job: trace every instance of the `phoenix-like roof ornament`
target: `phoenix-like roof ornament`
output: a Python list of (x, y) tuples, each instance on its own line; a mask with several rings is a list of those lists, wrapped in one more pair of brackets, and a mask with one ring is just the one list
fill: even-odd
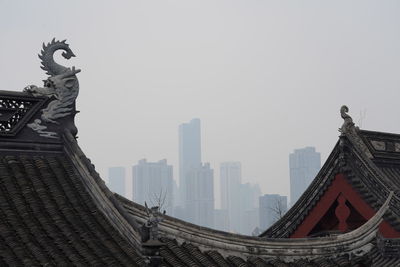
[(77, 133), (77, 129), (74, 123), (74, 117), (77, 112), (75, 108), (75, 101), (79, 92), (79, 84), (76, 74), (81, 71), (78, 69), (65, 67), (55, 62), (54, 57), (55, 52), (59, 50), (63, 50), (62, 56), (66, 59), (76, 56), (65, 41), (57, 41), (54, 39), (46, 45), (43, 42), (43, 47), (39, 56), (42, 65), (41, 67), (50, 77), (44, 81), (44, 87), (39, 87), (34, 85), (30, 85), (24, 88), (24, 91), (38, 97), (49, 97), (49, 101), (46, 108), (42, 109), (41, 117), (36, 119), (31, 123), (26, 126), (35, 131), (41, 136), (49, 138), (58, 138), (57, 129), (59, 124), (64, 129), (68, 129), (75, 137)]

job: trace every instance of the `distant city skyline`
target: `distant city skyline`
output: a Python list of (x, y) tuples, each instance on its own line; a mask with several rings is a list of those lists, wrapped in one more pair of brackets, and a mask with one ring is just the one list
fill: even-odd
[[(153, 193), (162, 192), (173, 192), (166, 197), (166, 205), (162, 208), (166, 210), (168, 215), (177, 217), (196, 224), (220, 230), (250, 235), (258, 228), (263, 231), (285, 214), (288, 208), (288, 197), (280, 194), (263, 194), (258, 184), (242, 183), (242, 164), (238, 161), (229, 161), (220, 163), (220, 176), (217, 180), (209, 163), (202, 164), (188, 168), (186, 179), (186, 191), (185, 202), (183, 206), (177, 200), (179, 195), (176, 182), (177, 177), (173, 175), (173, 165), (167, 165), (167, 159), (151, 162), (141, 158), (132, 168), (133, 192), (134, 190), (133, 201), (143, 205), (145, 201), (150, 205), (156, 205), (155, 201), (149, 196)], [(289, 156), (289, 165), (292, 183), (296, 190), (290, 190), (295, 194), (301, 194), (306, 188), (320, 168), (320, 155), (315, 148), (310, 146), (303, 148), (296, 148)], [(108, 184), (111, 190), (121, 194), (121, 179), (126, 177), (125, 167), (111, 167), (109, 176), (110, 182)], [(183, 125), (190, 125), (194, 122), (196, 135), (200, 129), (200, 119), (195, 119), (186, 124), (182, 124), (179, 128)], [(221, 207), (216, 207), (215, 202), (216, 198), (221, 198)], [(214, 186), (215, 182), (220, 184), (220, 192), (216, 191)], [(193, 129), (186, 132), (193, 135)], [(187, 153), (191, 153), (190, 148)]]
[[(219, 163), (226, 161), (241, 161), (243, 168), (243, 182), (259, 183), (263, 192), (289, 195), (288, 162), (287, 156), (295, 147), (316, 146), (324, 161), (336, 143), (338, 134), (337, 129), (343, 123), (338, 111), (343, 104), (348, 105), (355, 124), (362, 117), (362, 129), (400, 132), (398, 100), (400, 96), (398, 66), (400, 59), (400, 37), (398, 33), (400, 6), (398, 1), (315, 1), (289, 3), (285, 1), (140, 1), (121, 1), (118, 5), (110, 1), (69, 1), (67, 6), (64, 2), (38, 0), (34, 1), (0, 1), (0, 32), (3, 39), (0, 50), (2, 81), (0, 89), (20, 91), (28, 84), (42, 85), (43, 73), (37, 56), (43, 42), (48, 42), (54, 37), (67, 40), (77, 57), (66, 61), (57, 53), (57, 60), (69, 67), (75, 66), (83, 71), (77, 75), (81, 86), (76, 108), (81, 111), (76, 117), (79, 141), (103, 178), (107, 176), (108, 167), (121, 165), (129, 167), (142, 157), (152, 161), (164, 158), (177, 168), (179, 160), (178, 151), (177, 125), (198, 116), (203, 121), (203, 158), (210, 162), (215, 171), (215, 177), (219, 177)], [(43, 5), (58, 12), (50, 12), (43, 16)], [(360, 116), (360, 112), (367, 110), (366, 116)]]
[[(179, 183), (183, 187), (178, 187), (173, 174), (173, 165), (167, 165), (167, 159), (151, 162), (141, 158), (132, 168), (132, 200), (142, 205), (146, 203), (151, 206), (162, 205), (162, 210), (166, 210), (167, 214), (195, 224), (230, 232), (251, 235), (259, 225), (260, 216), (259, 205), (261, 191), (258, 184), (242, 183), (241, 161), (228, 161), (220, 164), (219, 193), (214, 188), (215, 183), (214, 171), (209, 163), (201, 163), (201, 134), (200, 119), (196, 118), (186, 123), (180, 124), (178, 128), (180, 163)], [(110, 174), (110, 189), (115, 192), (128, 189), (121, 186), (124, 181), (118, 180), (119, 189), (115, 189), (116, 179)], [(122, 166), (117, 168), (110, 168), (110, 172), (119, 173), (118, 177), (125, 176), (125, 170)], [(221, 198), (221, 208), (216, 207), (215, 198)], [(125, 197), (130, 197), (124, 194)]]
[[(164, 208), (168, 215), (176, 217), (195, 224), (230, 232), (251, 235), (257, 228), (264, 230), (270, 226), (288, 210), (288, 197), (277, 193), (263, 195), (258, 184), (242, 183), (242, 164), (238, 161), (230, 161), (222, 162), (219, 167), (220, 176), (218, 182), (209, 163), (201, 163), (201, 123), (199, 118), (195, 118), (186, 123), (179, 124), (178, 130), (180, 163), (179, 168), (179, 187), (176, 182), (177, 177), (173, 175), (173, 165), (167, 165), (166, 159), (155, 162), (149, 162), (145, 159), (139, 160), (137, 164), (132, 167), (132, 181), (133, 200), (138, 203), (144, 205), (144, 203), (153, 206), (165, 201)], [(297, 200), (315, 177), (321, 166), (320, 153), (313, 147), (309, 146), (304, 148), (297, 148), (289, 154), (290, 192), (291, 205)], [(109, 185), (111, 190), (116, 192), (127, 189), (121, 187), (121, 177), (125, 177), (124, 167), (110, 168)], [(216, 199), (220, 198), (220, 206), (216, 205)], [(215, 184), (219, 184), (219, 190), (215, 189)], [(124, 196), (128, 197), (124, 192)]]

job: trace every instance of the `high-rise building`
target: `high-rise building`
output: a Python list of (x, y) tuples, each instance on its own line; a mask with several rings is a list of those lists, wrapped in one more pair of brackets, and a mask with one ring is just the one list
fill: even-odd
[(265, 230), (278, 220), (286, 213), (287, 209), (287, 196), (281, 196), (278, 194), (266, 194), (259, 198), (259, 220), (261, 230), (263, 231)]
[(179, 126), (179, 193), (179, 203), (182, 207), (185, 206), (186, 188), (187, 190), (186, 184), (187, 176), (190, 169), (194, 168), (198, 168), (201, 164), (201, 144), (200, 123), (200, 119), (195, 118), (188, 123), (184, 123)]
[(229, 227), (228, 231), (236, 233), (246, 234), (250, 234), (258, 224), (258, 204), (261, 193), (259, 186), (248, 183), (242, 185), (241, 162), (224, 162), (220, 164), (220, 179), (221, 201), (221, 209), (226, 210), (228, 218)]
[(206, 163), (199, 166), (191, 168), (188, 172), (186, 178), (186, 190), (185, 205), (184, 207), (187, 221), (203, 226), (210, 227), (212, 228), (214, 224), (214, 192), (213, 171), (210, 167), (210, 163)]
[(173, 167), (167, 164), (167, 160), (165, 159), (155, 162), (149, 162), (145, 159), (141, 159), (137, 165), (133, 166), (132, 172), (133, 178), (133, 198), (135, 202), (144, 205), (145, 201), (150, 206), (161, 206), (161, 209), (166, 211), (168, 215), (173, 215), (173, 193), (174, 189), (173, 178)]
[(240, 200), (241, 206), (243, 211), (246, 211), (254, 209), (259, 207), (259, 198), (261, 195), (261, 190), (258, 184), (244, 183), (246, 184), (241, 184), (240, 191), (240, 195), (241, 202)]
[(291, 206), (296, 202), (301, 195), (306, 189), (319, 171), (321, 167), (321, 160), (320, 153), (315, 151), (315, 147), (307, 147), (300, 149), (295, 149), (294, 152), (289, 155), (290, 179), (290, 200)]
[(239, 197), (241, 192), (241, 162), (225, 162), (220, 164), (220, 180), (221, 202), (221, 209), (226, 210), (228, 214), (229, 222), (229, 231), (239, 233), (241, 229), (241, 198)]
[(125, 168), (123, 167), (110, 167), (108, 171), (108, 186), (111, 191), (116, 193), (125, 197), (126, 195), (126, 190), (125, 181), (126, 183), (125, 176)]
[(238, 197), (240, 200), (240, 224), (241, 222), (239, 233), (244, 234), (250, 235), (255, 228), (259, 225), (259, 197), (261, 196), (261, 192), (260, 188), (258, 184), (253, 184), (247, 183), (245, 184), (241, 184), (240, 189), (240, 193)]

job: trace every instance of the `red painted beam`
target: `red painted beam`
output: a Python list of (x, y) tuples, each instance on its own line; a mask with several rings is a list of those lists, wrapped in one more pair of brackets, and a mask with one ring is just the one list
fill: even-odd
[[(315, 226), (319, 223), (328, 210), (335, 202), (341, 193), (345, 199), (368, 221), (376, 212), (364, 201), (359, 193), (353, 189), (351, 185), (346, 180), (343, 174), (337, 174), (332, 183), (318, 202), (290, 237), (293, 238), (300, 238), (307, 237)], [(383, 221), (379, 228), (380, 233), (387, 238), (400, 238), (400, 233), (391, 227), (389, 223)], [(340, 230), (344, 230), (346, 227), (342, 225)]]

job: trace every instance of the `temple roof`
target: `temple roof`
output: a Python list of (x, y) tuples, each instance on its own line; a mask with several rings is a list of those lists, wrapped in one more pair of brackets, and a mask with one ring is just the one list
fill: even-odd
[(1, 245), (0, 257), (1, 265), (19, 266), (24, 265), (34, 266), (39, 265), (98, 265), (109, 266), (116, 265), (143, 266), (144, 262), (139, 251), (140, 243), (140, 237), (134, 229), (134, 225), (128, 223), (121, 212), (116, 207), (113, 194), (108, 190), (102, 181), (91, 169), (90, 164), (77, 147), (75, 141), (65, 137), (65, 142), (62, 149), (49, 152), (17, 151), (2, 147), (0, 142), (0, 231)]
[[(361, 131), (350, 125), (348, 118), (344, 118), (347, 124), (342, 127), (342, 136), (322, 169), (314, 181), (293, 208), (279, 221), (259, 237), (246, 236), (214, 230), (191, 224), (158, 212), (157, 208), (144, 207), (111, 192), (97, 173), (94, 166), (79, 147), (76, 137), (78, 132), (73, 120), (76, 114), (75, 103), (79, 88), (75, 67), (67, 68), (54, 62), (51, 55), (58, 50), (64, 50), (63, 56), (68, 58), (74, 55), (66, 43), (54, 40), (43, 47), (41, 54), (43, 68), (50, 74), (43, 87), (29, 86), (22, 92), (0, 91), (0, 265), (19, 266), (55, 265), (102, 266), (346, 266), (392, 266), (399, 263), (399, 239), (388, 239), (377, 234), (382, 220), (388, 221), (396, 230), (400, 230), (399, 216), (398, 177), (400, 170), (400, 135)], [(337, 172), (345, 172), (351, 183), (375, 210), (365, 224), (344, 234), (314, 238), (288, 238), (329, 187), (329, 183)]]
[[(344, 235), (326, 238), (302, 238), (298, 239), (280, 238), (261, 238), (224, 232), (192, 224), (166, 215), (164, 221), (160, 223), (160, 231), (163, 236), (161, 240), (165, 243), (160, 252), (164, 259), (164, 266), (392, 266), (396, 264), (400, 264), (400, 260), (396, 257), (386, 257), (381, 247), (376, 244), (376, 233), (371, 233), (368, 253), (362, 253), (362, 246), (357, 245), (360, 255), (345, 253), (341, 251), (346, 242), (342, 242)], [(145, 208), (116, 194), (117, 198), (123, 205), (127, 212), (140, 223), (146, 221), (146, 215)], [(363, 228), (349, 233), (348, 245), (357, 243), (361, 235), (367, 234)], [(387, 239), (380, 239), (381, 242), (387, 242)], [(381, 210), (381, 215), (387, 211)], [(368, 222), (371, 224), (373, 219)], [(378, 214), (375, 219), (379, 218)]]
[(337, 173), (342, 173), (346, 174), (346, 179), (351, 185), (376, 212), (391, 191), (397, 192), (394, 196), (393, 203), (384, 218), (395, 230), (400, 231), (400, 199), (397, 193), (400, 188), (400, 135), (396, 134), (371, 131), (361, 130), (353, 124), (349, 126), (344, 124), (341, 129), (342, 133), (336, 145), (314, 180), (300, 198), (286, 214), (278, 221), (263, 233), (259, 236), (264, 237), (283, 238), (290, 237), (308, 214), (314, 208), (331, 184)]

